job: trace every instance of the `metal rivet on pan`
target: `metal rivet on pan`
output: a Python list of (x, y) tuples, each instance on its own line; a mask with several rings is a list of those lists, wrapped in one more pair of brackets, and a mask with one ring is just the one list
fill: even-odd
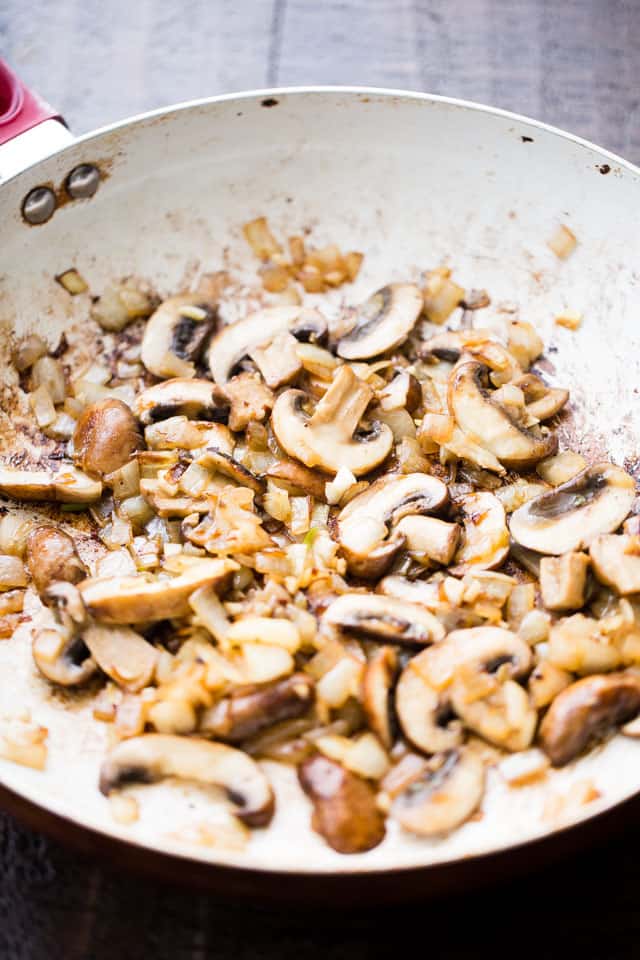
[(56, 198), (53, 190), (46, 186), (40, 186), (32, 189), (26, 196), (22, 205), (22, 215), (27, 222), (33, 225), (41, 224), (49, 220), (56, 208)]
[(100, 171), (94, 166), (90, 164), (81, 164), (73, 169), (68, 176), (66, 180), (66, 189), (69, 195), (75, 199), (84, 199), (92, 197), (97, 190), (100, 182)]

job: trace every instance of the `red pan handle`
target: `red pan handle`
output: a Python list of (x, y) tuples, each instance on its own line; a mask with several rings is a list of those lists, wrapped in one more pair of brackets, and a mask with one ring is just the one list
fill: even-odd
[(35, 93), (31, 91), (19, 80), (6, 63), (0, 57), (0, 145), (5, 143), (44, 121), (51, 119), (61, 120), (60, 114)]

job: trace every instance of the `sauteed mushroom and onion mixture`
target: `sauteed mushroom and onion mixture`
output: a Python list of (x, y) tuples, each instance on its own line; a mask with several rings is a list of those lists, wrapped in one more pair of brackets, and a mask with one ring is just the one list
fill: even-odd
[[(223, 788), (239, 821), (251, 828), (267, 828), (277, 804), (264, 759), (292, 765), (312, 807), (311, 827), (341, 854), (365, 852), (383, 841), (389, 818), (418, 838), (445, 835), (479, 813), (488, 766), (502, 763), (514, 782), (569, 764), (613, 730), (637, 736), (640, 707), (640, 525), (634, 513), (635, 483), (623, 468), (559, 449), (558, 424), (570, 390), (550, 383), (536, 366), (544, 345), (529, 322), (488, 310), (490, 296), (458, 287), (447, 268), (434, 268), (415, 282), (388, 282), (358, 306), (323, 311), (322, 293), (356, 279), (363, 256), (331, 247), (309, 251), (301, 237), (291, 237), (286, 256), (262, 218), (245, 226), (267, 296), (280, 298), (228, 323), (219, 312), (220, 276), (162, 301), (132, 279), (114, 283), (92, 302), (95, 338), (111, 352), (75, 370), (66, 343), (52, 351), (35, 333), (14, 346), (13, 360), (43, 452), (38, 462), (8, 455), (0, 469), (0, 624), (4, 638), (28, 622), (34, 669), (52, 686), (94, 696), (93, 715), (109, 732), (97, 789), (115, 799), (126, 784), (177, 777)], [(46, 732), (24, 721), (21, 735), (0, 737), (2, 756), (38, 768), (46, 765)], [(79, 274), (71, 270), (57, 278), (71, 296), (87, 289)]]

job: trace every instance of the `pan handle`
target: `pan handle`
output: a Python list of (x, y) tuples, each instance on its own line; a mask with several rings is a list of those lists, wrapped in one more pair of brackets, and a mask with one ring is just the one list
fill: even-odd
[(41, 123), (53, 119), (63, 122), (60, 114), (35, 93), (31, 91), (21, 82), (4, 61), (0, 58), (0, 145), (5, 143)]

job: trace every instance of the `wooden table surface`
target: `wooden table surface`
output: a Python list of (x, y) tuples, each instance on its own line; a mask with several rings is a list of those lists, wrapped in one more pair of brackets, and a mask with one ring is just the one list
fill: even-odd
[[(246, 88), (313, 83), (365, 84), (416, 89), (489, 103), (557, 124), (640, 163), (640, 0), (232, 0), (0, 0), (0, 52), (23, 77), (61, 110), (76, 133), (167, 103)], [(0, 960), (86, 960), (245, 958), (361, 960), (411, 952), (451, 958), (471, 956), (637, 958), (639, 930), (637, 868), (640, 851), (640, 828), (522, 881), (435, 905), (386, 910), (368, 908), (342, 915), (220, 905), (210, 898), (115, 874), (27, 830), (0, 813)]]

